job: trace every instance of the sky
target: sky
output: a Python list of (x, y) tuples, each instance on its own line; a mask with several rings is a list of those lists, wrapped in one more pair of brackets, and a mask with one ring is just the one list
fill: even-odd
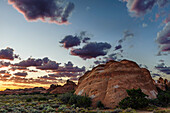
[(3, 90), (7, 88), (15, 89), (16, 88), (26, 88), (41, 86), (47, 88), (52, 84), (63, 84), (69, 79), (75, 82), (88, 70), (90, 70), (95, 66), (99, 64), (105, 63), (110, 60), (114, 60), (119, 61), (125, 59), (135, 61), (140, 66), (148, 69), (154, 79), (161, 77), (166, 78), (170, 81), (170, 57), (169, 59), (170, 49), (170, 0), (0, 0), (0, 16), (1, 14), (0, 23), (0, 90)]

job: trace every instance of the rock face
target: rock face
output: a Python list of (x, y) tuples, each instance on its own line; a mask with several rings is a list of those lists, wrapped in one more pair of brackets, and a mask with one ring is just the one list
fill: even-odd
[(92, 105), (95, 106), (98, 101), (102, 101), (102, 102), (105, 106), (106, 107), (113, 108), (117, 106), (120, 101), (126, 97), (127, 97), (126, 89), (141, 88), (142, 91), (150, 97), (148, 98), (156, 98), (157, 93), (157, 89), (153, 83), (153, 79), (151, 77), (150, 73), (147, 69), (143, 68), (141, 68), (134, 62), (126, 60), (123, 60), (119, 62), (115, 61), (110, 61), (104, 65), (99, 65), (91, 70), (91, 71), (86, 72), (82, 77), (81, 76), (78, 82), (78, 86), (75, 92), (75, 94), (80, 95), (85, 95), (85, 94), (91, 97), (92, 99)]
[[(57, 85), (53, 86), (54, 87), (55, 87), (54, 89), (49, 92), (52, 94), (60, 94), (68, 92), (75, 90), (75, 89), (77, 86), (74, 82), (67, 80), (67, 83), (66, 84), (62, 86), (59, 85), (55, 86)], [(50, 86), (50, 88), (48, 90), (51, 88), (52, 89), (52, 86)]]
[(7, 89), (3, 91), (0, 91), (0, 94), (21, 94), (25, 93), (29, 94), (34, 93), (43, 93), (41, 92), (46, 91), (46, 89), (42, 87), (35, 87), (33, 88), (18, 89)]
[(156, 87), (157, 87), (164, 91), (166, 90), (166, 87), (170, 87), (170, 82), (166, 79), (164, 80), (161, 76), (158, 81), (157, 79), (157, 82), (154, 83)]

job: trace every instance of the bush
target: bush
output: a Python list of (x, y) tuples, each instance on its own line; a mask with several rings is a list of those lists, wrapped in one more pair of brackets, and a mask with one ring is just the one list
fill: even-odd
[(141, 89), (132, 89), (130, 90), (126, 90), (127, 94), (128, 92), (129, 97), (127, 97), (120, 102), (119, 104), (121, 108), (126, 109), (124, 108), (129, 108), (138, 109), (147, 107), (149, 103), (149, 100), (146, 98), (144, 97), (148, 96), (142, 92)]
[(100, 108), (104, 108), (104, 106), (102, 102), (100, 101), (97, 102), (97, 107)]
[(58, 97), (62, 102), (67, 104), (69, 102), (70, 98), (73, 94), (71, 93), (66, 93), (64, 94), (58, 96)]
[(49, 100), (47, 98), (43, 97), (39, 98), (38, 97), (38, 101), (44, 101)]
[(152, 106), (153, 105), (160, 107), (166, 107), (170, 106), (170, 91), (168, 87), (167, 86), (167, 90), (165, 91), (164, 91), (157, 87), (158, 94), (156, 99), (150, 99), (149, 102)]
[(85, 95), (86, 96), (81, 96), (70, 93), (65, 93), (67, 94), (63, 94), (58, 97), (63, 103), (73, 105), (74, 103), (76, 107), (86, 107), (84, 108), (89, 107), (90, 107), (92, 102), (91, 103), (91, 98), (89, 98), (89, 97)]
[(160, 93), (159, 91), (157, 97), (159, 105), (163, 107), (166, 107), (170, 105), (170, 91), (161, 91)]
[(33, 99), (30, 98), (26, 99), (26, 102), (31, 102), (32, 100)]

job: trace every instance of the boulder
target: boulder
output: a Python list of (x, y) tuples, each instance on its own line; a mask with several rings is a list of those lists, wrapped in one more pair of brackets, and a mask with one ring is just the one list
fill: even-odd
[(77, 86), (74, 82), (67, 80), (66, 84), (62, 85), (64, 86), (57, 85), (56, 88), (50, 91), (51, 94), (61, 94), (69, 92), (75, 90), (75, 89)]
[(115, 61), (110, 61), (105, 64), (99, 65), (91, 70), (91, 71), (86, 72), (82, 77), (81, 76), (78, 82), (78, 86), (75, 92), (75, 94), (85, 96), (83, 95), (87, 95), (92, 98), (92, 104), (95, 108), (97, 102), (100, 101), (103, 103), (105, 107), (111, 108), (115, 108), (122, 99), (123, 99), (128, 96), (127, 95), (126, 90), (129, 89), (136, 89), (141, 88), (142, 91), (150, 97), (147, 98), (156, 98), (157, 92), (157, 90), (154, 84), (153, 85), (153, 80), (148, 70), (144, 68), (140, 68), (135, 62), (127, 60), (123, 60), (119, 62)]

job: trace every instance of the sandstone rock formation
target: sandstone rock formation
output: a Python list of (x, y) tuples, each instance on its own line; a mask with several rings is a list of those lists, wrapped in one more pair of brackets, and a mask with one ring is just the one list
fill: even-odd
[[(63, 86), (58, 85), (57, 86), (55, 85), (55, 86), (50, 86), (50, 88), (48, 90), (50, 90), (50, 88), (52, 89), (52, 87), (54, 88), (53, 90), (50, 91), (51, 94), (62, 94), (63, 93), (69, 92), (75, 90), (76, 87), (78, 86), (74, 82), (67, 80), (67, 83), (64, 85)], [(55, 87), (55, 88), (54, 88)]]
[(157, 87), (164, 91), (166, 90), (166, 87), (170, 87), (170, 83), (167, 79), (163, 79), (161, 76), (158, 81), (157, 79), (157, 82), (154, 83), (156, 87)]
[(91, 97), (92, 99), (92, 105), (95, 106), (98, 101), (102, 101), (102, 102), (105, 106), (106, 107), (113, 108), (117, 106), (120, 101), (126, 97), (127, 97), (126, 89), (141, 88), (142, 91), (150, 97), (148, 98), (156, 98), (157, 92), (157, 90), (153, 83), (153, 80), (148, 70), (144, 68), (140, 68), (135, 62), (126, 60), (123, 60), (119, 62), (115, 61), (109, 61), (108, 63), (101, 65), (99, 65), (91, 70), (91, 71), (86, 72), (82, 77), (81, 76), (78, 82), (78, 86), (75, 92), (75, 94), (80, 95), (85, 95), (85, 94)]

